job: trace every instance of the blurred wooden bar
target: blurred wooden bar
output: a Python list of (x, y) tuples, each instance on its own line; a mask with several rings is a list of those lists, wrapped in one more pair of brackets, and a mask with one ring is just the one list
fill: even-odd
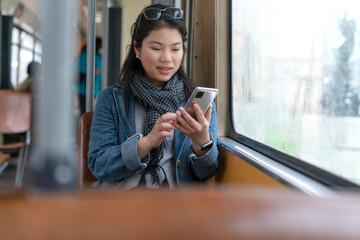
[(276, 189), (259, 189), (239, 187), (214, 188), (207, 189), (197, 188), (184, 191), (155, 191), (137, 190), (125, 193), (117, 192), (88, 192), (69, 194), (48, 194), (44, 195), (28, 194), (0, 194), (0, 239), (360, 239), (360, 196), (354, 195), (324, 199), (317, 199), (302, 195)]
[(0, 166), (2, 164), (10, 158), (10, 154), (4, 154), (0, 153)]

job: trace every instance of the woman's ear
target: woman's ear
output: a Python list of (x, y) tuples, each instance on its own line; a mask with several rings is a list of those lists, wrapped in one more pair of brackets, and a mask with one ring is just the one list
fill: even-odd
[(136, 47), (136, 41), (133, 41), (133, 46), (135, 51), (136, 57), (136, 58), (140, 58), (141, 49)]

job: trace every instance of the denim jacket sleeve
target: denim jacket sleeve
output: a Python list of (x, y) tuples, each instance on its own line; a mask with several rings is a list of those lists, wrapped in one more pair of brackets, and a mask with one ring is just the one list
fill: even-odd
[(138, 140), (141, 136), (141, 134), (135, 134), (131, 136), (125, 136), (127, 135), (123, 127), (119, 123), (119, 118), (116, 109), (114, 98), (112, 94), (112, 89), (108, 88), (100, 93), (98, 96), (91, 126), (88, 159), (88, 164), (91, 171), (100, 181), (111, 182), (119, 181), (129, 176), (133, 173), (142, 170), (146, 165), (139, 158), (137, 151), (137, 144)]
[(200, 157), (192, 154), (190, 156), (191, 166), (193, 173), (196, 177), (198, 179), (202, 181), (206, 180), (214, 176), (219, 166), (219, 152), (217, 146), (217, 119), (216, 106), (214, 102), (211, 104), (213, 105), (209, 129), (210, 136), (214, 142), (212, 146), (206, 154)]

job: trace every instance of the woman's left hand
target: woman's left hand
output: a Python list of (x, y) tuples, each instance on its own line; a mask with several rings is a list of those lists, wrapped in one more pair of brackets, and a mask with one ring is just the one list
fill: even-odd
[(206, 153), (207, 150), (204, 151), (198, 150), (197, 146), (200, 146), (210, 141), (209, 129), (211, 114), (212, 104), (208, 109), (204, 115), (202, 111), (197, 103), (194, 103), (193, 106), (197, 119), (198, 120), (194, 119), (183, 107), (178, 108), (180, 110), (176, 112), (177, 122), (173, 122), (174, 126), (182, 132), (187, 136), (192, 139), (193, 150), (196, 155), (200, 156)]

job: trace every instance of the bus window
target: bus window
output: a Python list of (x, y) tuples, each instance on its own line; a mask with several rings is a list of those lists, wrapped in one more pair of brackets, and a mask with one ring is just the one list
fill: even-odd
[(336, 1), (314, 0), (295, 1), (277, 0), (233, 0), (231, 11), (232, 42), (231, 46), (232, 106), (234, 130), (241, 136), (274, 149), (351, 181), (360, 185), (360, 165), (358, 161), (360, 153), (360, 16), (357, 11), (360, 7), (360, 3), (352, 0)]
[(32, 61), (36, 61), (41, 63), (41, 57), (42, 53), (41, 44), (34, 35), (27, 32), (22, 29), (18, 26), (14, 26), (12, 32), (12, 45), (11, 68), (12, 66), (11, 75), (11, 82), (14, 88), (15, 88), (25, 80), (28, 74), (27, 71), (28, 64)]

